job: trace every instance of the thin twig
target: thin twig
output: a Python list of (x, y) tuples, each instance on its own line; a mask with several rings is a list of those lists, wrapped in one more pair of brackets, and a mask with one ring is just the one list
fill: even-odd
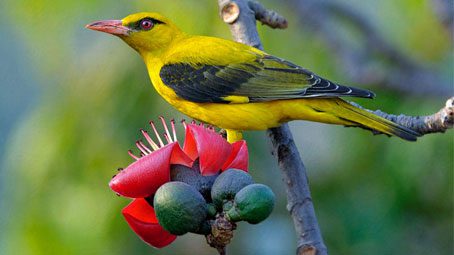
[(272, 10), (268, 10), (260, 3), (256, 1), (249, 1), (248, 3), (250, 8), (255, 14), (255, 18), (260, 21), (263, 25), (266, 25), (272, 28), (276, 28), (283, 29), (287, 28), (288, 24), (287, 20), (282, 16), (276, 12)]
[[(316, 254), (321, 255), (327, 254), (327, 249), (324, 243), (315, 213), (309, 188), (306, 170), (298, 152), (288, 125), (284, 123), (281, 127), (268, 130), (268, 135), (273, 146), (273, 154), (277, 157), (280, 169), (281, 169), (286, 188), (288, 203), (287, 207), (293, 219), (298, 238), (298, 244), (297, 255), (312, 255)], [(257, 2), (253, 2), (246, 0), (218, 0), (221, 12), (221, 16), (224, 21), (230, 25), (230, 29), (235, 40), (258, 48), (263, 49), (259, 36), (256, 29), (256, 19), (259, 18), (263, 23), (272, 27), (282, 28), (286, 27), (287, 22), (279, 15), (274, 12), (267, 10)]]

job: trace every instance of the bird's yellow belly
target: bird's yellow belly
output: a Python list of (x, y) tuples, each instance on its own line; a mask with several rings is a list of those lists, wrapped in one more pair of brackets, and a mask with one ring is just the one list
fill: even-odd
[(191, 117), (200, 121), (211, 124), (220, 128), (238, 130), (263, 130), (272, 127), (280, 126), (282, 114), (277, 107), (271, 103), (259, 103), (237, 104), (226, 104), (204, 103), (196, 103), (181, 101), (173, 105), (178, 109), (178, 110)]

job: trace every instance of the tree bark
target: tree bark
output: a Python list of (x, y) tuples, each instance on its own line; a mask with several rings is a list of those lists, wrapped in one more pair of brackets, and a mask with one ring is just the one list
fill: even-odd
[[(297, 235), (297, 255), (322, 255), (327, 254), (327, 249), (323, 241), (322, 235), (318, 224), (310, 192), (306, 170), (296, 146), (293, 141), (293, 137), (287, 124), (285, 124), (280, 127), (269, 129), (267, 132), (273, 147), (272, 152), (277, 158), (279, 166), (282, 172), (286, 190), (288, 203), (287, 207), (293, 219), (295, 228)], [(256, 27), (256, 19), (273, 28), (283, 28), (287, 27), (287, 20), (275, 12), (266, 9), (259, 3), (255, 1), (239, 0), (218, 0), (222, 19), (229, 24), (234, 39), (239, 42), (263, 49)]]

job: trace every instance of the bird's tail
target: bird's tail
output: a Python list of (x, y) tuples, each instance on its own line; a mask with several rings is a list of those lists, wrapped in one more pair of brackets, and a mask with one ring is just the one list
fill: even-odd
[(421, 136), (419, 133), (391, 121), (359, 108), (339, 98), (321, 99), (322, 98), (303, 99), (306, 101), (304, 105), (314, 111), (310, 114), (303, 117), (296, 117), (300, 119), (304, 119), (348, 126), (354, 126), (383, 133), (389, 135), (393, 135), (409, 141), (416, 141), (417, 137)]

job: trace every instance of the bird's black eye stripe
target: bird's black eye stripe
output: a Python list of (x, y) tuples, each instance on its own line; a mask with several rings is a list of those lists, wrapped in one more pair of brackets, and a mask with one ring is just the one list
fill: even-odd
[(149, 19), (155, 24), (166, 24), (164, 22), (153, 18), (147, 18)]

